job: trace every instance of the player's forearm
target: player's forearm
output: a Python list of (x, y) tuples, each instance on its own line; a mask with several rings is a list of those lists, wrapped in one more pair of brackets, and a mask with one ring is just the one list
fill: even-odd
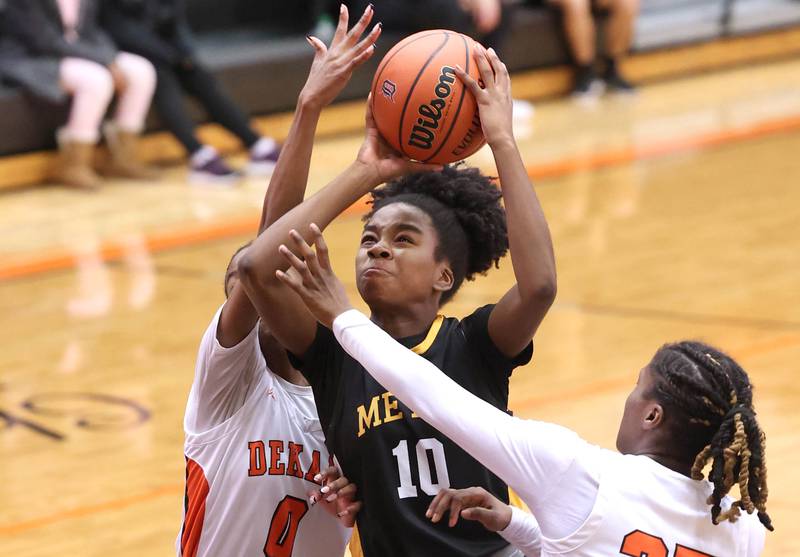
[(539, 479), (531, 472), (527, 457), (532, 451), (531, 445), (536, 443), (536, 436), (529, 433), (526, 422), (513, 418), (474, 395), (453, 381), (430, 362), (402, 346), (357, 310), (350, 310), (340, 315), (334, 320), (333, 331), (344, 350), (360, 363), (380, 383), (421, 418), (447, 436), (515, 489), (526, 502), (540, 490), (547, 479), (543, 473)]
[(504, 539), (517, 548), (527, 557), (539, 557), (541, 553), (541, 531), (538, 523), (533, 515), (515, 507), (511, 507), (512, 513), (512, 517), (509, 524), (505, 529), (498, 532)]
[(553, 246), (545, 215), (530, 180), (518, 149), (514, 142), (509, 141), (492, 148), (498, 171), (507, 219), (508, 234), (511, 259), (520, 294), (521, 300), (547, 303), (548, 308), (554, 297), (556, 290), (556, 270)]
[(307, 184), (315, 134), (321, 112), (321, 106), (301, 97), (297, 105), (293, 121), (270, 181), (263, 205), (259, 231), (261, 233), (281, 216), (303, 201)]
[(319, 192), (285, 214), (258, 236), (241, 260), (239, 266), (240, 275), (247, 285), (249, 292), (257, 292), (265, 285), (275, 287), (282, 291), (284, 287), (275, 276), (275, 271), (288, 269), (287, 260), (277, 251), (281, 244), (293, 246), (289, 233), (293, 229), (298, 231), (307, 242), (311, 239), (309, 224), (316, 223), (323, 231), (334, 218), (381, 182), (375, 170), (357, 162), (352, 164), (342, 173)]

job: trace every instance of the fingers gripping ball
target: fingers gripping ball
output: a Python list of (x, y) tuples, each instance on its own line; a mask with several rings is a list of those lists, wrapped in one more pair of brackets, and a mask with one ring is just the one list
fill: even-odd
[(385, 140), (398, 151), (409, 158), (427, 163), (446, 164), (463, 159), (474, 153), (485, 143), (481, 127), (476, 100), (473, 95), (456, 76), (455, 68), (458, 64), (477, 81), (480, 77), (474, 58), (475, 44), (471, 38), (456, 32), (444, 30), (433, 30), (411, 35), (393, 47), (386, 55), (379, 66), (372, 83), (372, 111), (378, 129)]

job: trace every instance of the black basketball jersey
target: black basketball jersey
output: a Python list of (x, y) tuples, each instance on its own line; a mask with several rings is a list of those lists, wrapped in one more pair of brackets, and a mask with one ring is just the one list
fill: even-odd
[[(424, 515), (433, 497), (442, 488), (483, 487), (503, 501), (508, 501), (508, 489), (504, 483), (446, 437), (417, 417), (370, 376), (365, 369), (342, 349), (329, 329), (320, 326), (313, 344), (301, 361), (293, 357), (295, 364), (306, 376), (312, 387), (319, 415), (330, 451), (336, 455), (346, 476), (356, 484), (364, 507), (356, 518), (365, 557), (412, 556), (489, 556), (508, 545), (501, 537), (486, 530), (480, 523), (462, 520), (453, 528), (448, 527), (445, 519), (434, 525)], [(532, 354), (532, 344), (515, 358), (509, 359), (496, 348), (488, 333), (488, 321), (493, 305), (487, 305), (462, 320), (439, 316), (426, 334), (398, 340), (436, 365), (464, 388), (502, 410), (507, 410), (509, 377), (514, 368), (528, 362)], [(443, 397), (440, 404), (449, 404)]]

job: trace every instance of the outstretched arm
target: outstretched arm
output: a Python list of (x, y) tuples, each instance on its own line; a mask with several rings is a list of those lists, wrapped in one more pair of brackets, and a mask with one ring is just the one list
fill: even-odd
[[(543, 525), (552, 523), (554, 518), (547, 514), (552, 504), (548, 497), (580, 454), (589, 446), (574, 433), (557, 425), (514, 418), (474, 395), (456, 383), (430, 362), (402, 346), (360, 312), (353, 310), (343, 286), (331, 269), (327, 247), (317, 226), (312, 225), (308, 233), (313, 239), (315, 249), (304, 243), (294, 253), (281, 245), (281, 252), (290, 264), (288, 272), (278, 272), (279, 279), (296, 292), (319, 322), (332, 329), (337, 339), (348, 354), (359, 362), (380, 383), (420, 417), (460, 446), (514, 489), (529, 506)], [(594, 499), (587, 503), (590, 510)]]
[[(298, 98), (294, 119), (273, 173), (264, 199), (258, 233), (262, 232), (279, 218), (303, 201), (307, 183), (315, 133), (322, 109), (332, 102), (349, 80), (358, 62), (341, 67), (341, 59), (344, 54), (343, 47), (348, 25), (348, 13), (346, 9), (341, 9), (337, 32), (329, 50), (318, 38), (309, 37), (308, 41), (315, 50), (315, 54), (308, 78)], [(236, 281), (222, 312), (217, 336), (220, 343), (227, 347), (234, 346), (244, 339), (256, 324), (259, 315), (240, 281)], [(368, 8), (352, 31), (360, 35), (372, 19), (372, 11)], [(381, 31), (377, 26), (361, 43), (370, 52)], [(267, 312), (268, 307), (262, 307), (262, 311)]]
[(449, 514), (448, 525), (454, 527), (460, 518), (480, 522), (487, 530), (498, 533), (511, 544), (519, 549), (527, 557), (539, 557), (541, 553), (541, 532), (537, 521), (530, 513), (504, 503), (480, 486), (463, 489), (442, 489), (430, 503), (426, 516), (436, 523)]
[(485, 137), (493, 152), (499, 176), (506, 214), (511, 259), (517, 283), (505, 294), (492, 311), (488, 322), (489, 333), (496, 346), (508, 357), (515, 357), (528, 345), (555, 298), (556, 288), (556, 274), (553, 247), (544, 213), (529, 178), (513, 135), (511, 83), (507, 69), (491, 48), (489, 52), (478, 46), (475, 58), (484, 84), (484, 88), (458, 67), (457, 74), (475, 96), (478, 102), (481, 122)]

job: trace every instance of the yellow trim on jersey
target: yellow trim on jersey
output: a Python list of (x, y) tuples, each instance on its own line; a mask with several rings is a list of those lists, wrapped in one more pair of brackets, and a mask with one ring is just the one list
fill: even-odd
[(527, 505), (523, 502), (519, 496), (514, 490), (509, 487), (508, 489), (509, 499), (509, 504), (514, 507), (516, 507), (526, 512), (530, 513), (530, 510)]
[(424, 354), (431, 347), (439, 332), (443, 323), (444, 317), (443, 315), (439, 314), (434, 321), (429, 330), (428, 333), (423, 341), (410, 349), (415, 353), (419, 355)]
[(345, 557), (363, 557), (363, 551), (361, 546), (360, 535), (357, 526), (354, 526), (352, 532), (351, 538), (349, 544), (348, 550), (345, 554)]

